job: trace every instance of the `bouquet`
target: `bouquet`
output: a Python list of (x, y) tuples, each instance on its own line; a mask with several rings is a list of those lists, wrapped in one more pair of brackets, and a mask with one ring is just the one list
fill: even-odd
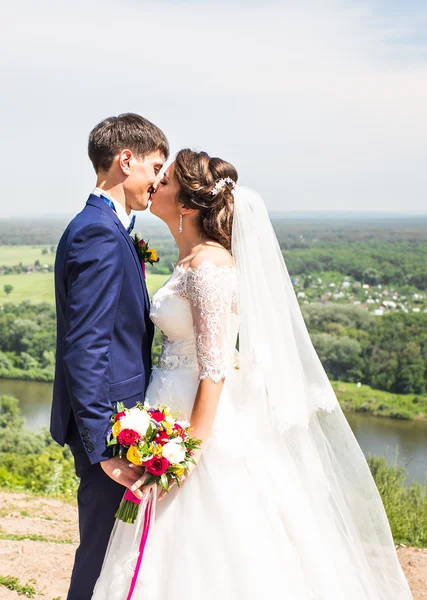
[(149, 242), (139, 237), (139, 236), (136, 232), (132, 238), (133, 240), (134, 246), (141, 264), (142, 269), (145, 279), (146, 277), (146, 269), (145, 265), (147, 262), (152, 265), (160, 260), (160, 259), (155, 248), (149, 248)]
[[(125, 457), (130, 462), (136, 465), (144, 467), (147, 478), (143, 485), (155, 483), (168, 491), (170, 481), (174, 481), (179, 486), (185, 472), (189, 467), (191, 463), (196, 464), (193, 458), (194, 451), (200, 447), (201, 441), (190, 436), (191, 427), (189, 421), (182, 421), (173, 416), (168, 406), (160, 405), (154, 408), (138, 403), (131, 409), (126, 409), (122, 403), (117, 403), (117, 412), (111, 416), (112, 428), (107, 440), (107, 445), (113, 449), (113, 456)], [(131, 493), (127, 491), (115, 517), (128, 523), (135, 522), (138, 512), (139, 503)]]

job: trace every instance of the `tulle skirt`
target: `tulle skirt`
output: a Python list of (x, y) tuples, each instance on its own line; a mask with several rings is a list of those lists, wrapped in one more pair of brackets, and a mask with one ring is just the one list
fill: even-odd
[[(211, 438), (207, 442), (199, 465), (181, 488), (174, 487), (162, 501), (155, 503), (149, 532), (131, 600), (263, 600), (268, 596), (288, 600), (409, 600), (412, 596), (399, 564), (382, 504), (363, 456), (339, 407), (332, 411), (318, 411), (312, 418), (308, 427), (292, 427), (284, 437), (276, 434), (269, 415), (263, 414), (261, 407), (251, 407), (250, 414), (240, 411), (239, 395), (243, 393), (238, 370), (231, 370), (226, 380)], [(116, 522), (101, 574), (94, 592), (93, 600), (127, 600), (138, 557), (138, 550), (144, 525), (143, 506), (134, 525)], [(181, 412), (184, 419), (189, 417), (198, 384), (197, 370), (181, 368), (169, 371), (155, 368), (147, 394), (149, 404), (164, 403)], [(346, 487), (346, 473), (351, 473)]]

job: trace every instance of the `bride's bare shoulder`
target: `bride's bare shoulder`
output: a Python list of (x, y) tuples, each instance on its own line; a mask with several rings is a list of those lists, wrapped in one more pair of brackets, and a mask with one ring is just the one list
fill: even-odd
[(190, 264), (190, 268), (194, 269), (198, 268), (201, 264), (207, 262), (219, 267), (226, 266), (233, 266), (233, 260), (232, 256), (228, 250), (223, 247), (206, 245), (194, 256)]

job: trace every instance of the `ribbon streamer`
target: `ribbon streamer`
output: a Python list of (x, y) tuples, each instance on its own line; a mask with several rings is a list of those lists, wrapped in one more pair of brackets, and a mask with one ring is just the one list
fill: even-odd
[[(128, 595), (126, 600), (131, 600), (135, 589), (140, 569), (148, 535), (151, 523), (151, 520), (154, 504), (156, 500), (156, 494), (154, 491), (150, 490), (148, 499), (145, 505), (144, 523), (143, 525), (141, 538), (138, 551), (138, 556)], [(137, 498), (134, 495), (129, 489), (125, 495), (125, 499), (140, 505), (141, 501)]]

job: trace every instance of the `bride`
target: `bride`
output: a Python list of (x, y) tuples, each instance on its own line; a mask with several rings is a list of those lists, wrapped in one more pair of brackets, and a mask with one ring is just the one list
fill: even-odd
[(180, 487), (171, 487), (168, 494), (147, 488), (134, 525), (116, 521), (93, 600), (260, 600), (270, 596), (286, 600), (410, 600), (411, 593), (400, 567), (382, 502), (362, 453), (348, 425), (310, 341), (266, 208), (259, 194), (236, 185), (238, 174), (231, 164), (203, 153), (181, 150), (161, 181), (152, 200), (151, 211), (168, 225), (179, 247), (179, 260), (169, 281), (152, 297), (151, 318), (164, 334), (162, 353), (147, 392), (147, 402), (167, 404), (191, 421), (194, 436), (204, 440), (194, 468)]

